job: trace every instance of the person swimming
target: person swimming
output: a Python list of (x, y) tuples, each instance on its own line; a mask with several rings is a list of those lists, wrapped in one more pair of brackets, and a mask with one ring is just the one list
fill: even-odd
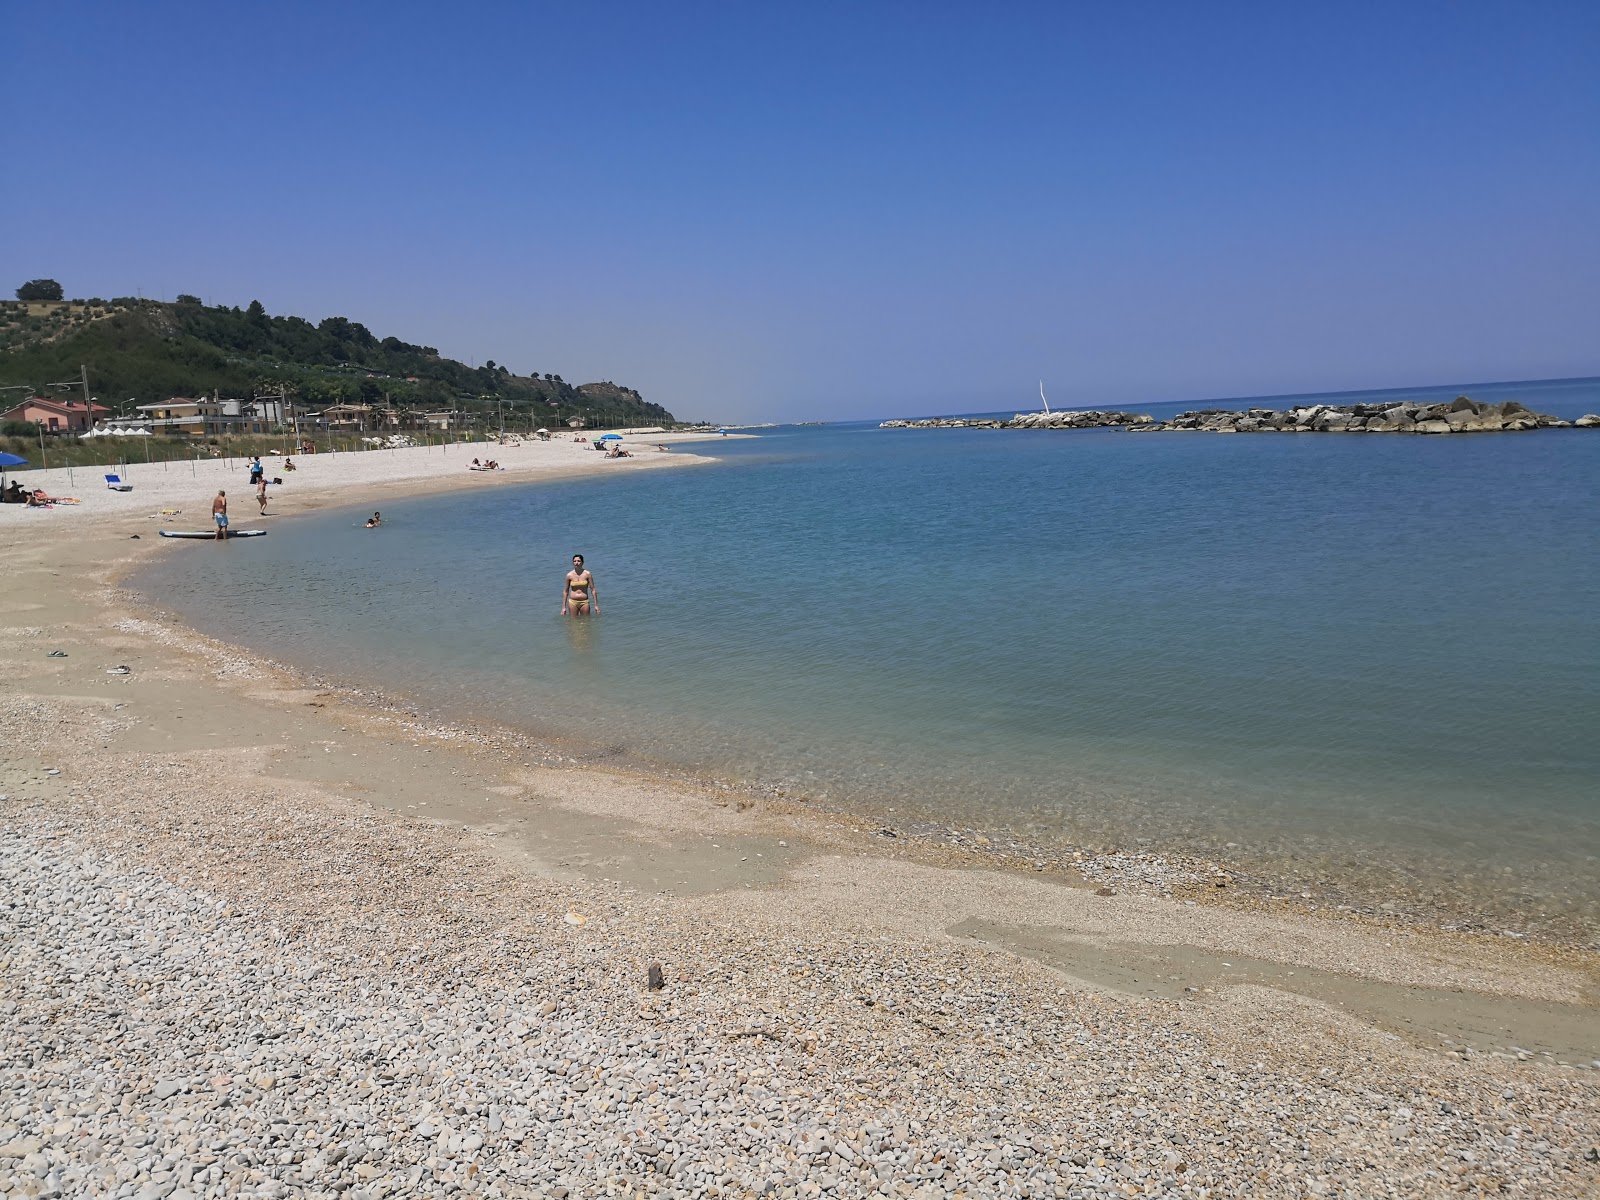
[(585, 568), (583, 555), (575, 554), (572, 560), (572, 569), (565, 576), (561, 615), (600, 615), (597, 586), (591, 572)]
[(365, 528), (375, 528), (381, 526), (382, 522), (380, 512), (375, 511), (373, 515), (365, 523)]

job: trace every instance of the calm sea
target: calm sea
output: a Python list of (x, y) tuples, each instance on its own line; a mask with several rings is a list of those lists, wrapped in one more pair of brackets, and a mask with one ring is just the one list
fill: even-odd
[[(837, 806), (1087, 843), (1202, 849), (1254, 869), (1370, 902), (1395, 895), (1594, 936), (1600, 911), (1600, 431), (1438, 437), (879, 430), (865, 423), (765, 430), (758, 439), (708, 444), (717, 465), (384, 503), (386, 527), (367, 533), (347, 511), (276, 524), (271, 538), (226, 549), (177, 543), (139, 586), (206, 631), (333, 676), (396, 688), (434, 711), (509, 721), (588, 753), (777, 785)], [(1565, 417), (1600, 409), (1600, 380), (1444, 388), (1377, 396), (1512, 398)], [(604, 618), (586, 623), (558, 618), (561, 580), (573, 552), (584, 552), (599, 584)], [(1164, 416), (1195, 403), (1141, 408)]]

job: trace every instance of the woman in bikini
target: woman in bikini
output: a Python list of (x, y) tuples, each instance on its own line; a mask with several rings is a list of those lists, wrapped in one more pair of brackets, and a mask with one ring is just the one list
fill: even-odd
[(585, 569), (583, 555), (573, 555), (572, 568), (565, 577), (561, 615), (600, 615), (597, 586), (591, 572)]

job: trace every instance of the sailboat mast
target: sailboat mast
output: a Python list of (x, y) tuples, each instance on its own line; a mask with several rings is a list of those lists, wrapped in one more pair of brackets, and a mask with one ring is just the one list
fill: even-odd
[(1042, 379), (1039, 384), (1041, 399), (1044, 407), (1044, 411), (1047, 415), (1051, 411), (1049, 407), (1042, 381)]

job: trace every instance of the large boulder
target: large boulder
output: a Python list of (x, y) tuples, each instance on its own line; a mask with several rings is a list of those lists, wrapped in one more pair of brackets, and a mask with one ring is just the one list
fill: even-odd
[(1436, 418), (1416, 421), (1415, 432), (1425, 434), (1444, 434), (1454, 432), (1453, 428), (1447, 420)]
[(1402, 408), (1393, 408), (1368, 418), (1365, 427), (1370, 432), (1411, 432), (1414, 428), (1415, 423), (1408, 412)]
[(1600, 414), (1595, 414), (1591, 413), (1578, 417), (1574, 423), (1575, 426), (1581, 428), (1600, 428)]
[(1472, 408), (1460, 409), (1453, 408), (1446, 412), (1443, 419), (1457, 432), (1499, 431), (1503, 426), (1503, 418), (1490, 406), (1484, 406), (1484, 411), (1478, 411)]

